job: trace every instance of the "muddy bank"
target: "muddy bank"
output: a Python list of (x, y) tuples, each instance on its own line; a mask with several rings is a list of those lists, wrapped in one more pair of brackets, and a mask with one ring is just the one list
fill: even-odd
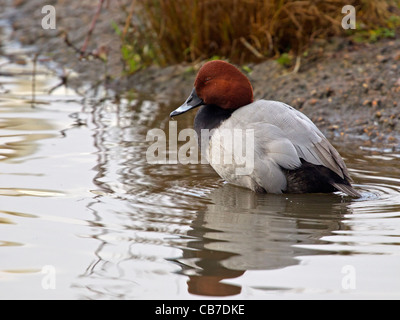
[[(306, 57), (302, 57), (299, 71), (294, 73), (271, 60), (249, 66), (252, 71), (247, 74), (254, 86), (255, 98), (278, 100), (292, 105), (308, 115), (327, 136), (339, 143), (356, 143), (371, 147), (399, 148), (400, 134), (400, 38), (383, 40), (373, 44), (354, 44), (345, 39), (334, 39), (315, 44)], [(129, 91), (135, 91), (149, 95), (156, 100), (162, 100), (175, 106), (186, 98), (191, 89), (196, 71), (199, 66), (179, 65), (163, 68), (153, 67), (140, 71), (130, 77), (123, 76), (123, 64), (120, 57), (120, 41), (112, 26), (112, 21), (122, 26), (126, 15), (113, 1), (106, 1), (90, 39), (87, 52), (96, 52), (105, 49), (107, 53), (107, 61), (90, 58), (81, 60), (77, 58), (77, 53), (64, 39), (66, 33), (70, 42), (77, 48), (81, 48), (86, 38), (90, 24), (95, 13), (97, 2), (88, 0), (76, 1), (46, 1), (57, 9), (57, 28), (53, 30), (44, 30), (41, 26), (43, 2), (38, 0), (9, 0), (6, 6), (0, 9), (1, 18), (10, 21), (13, 29), (12, 36), (25, 46), (32, 46), (32, 55), (36, 52), (54, 62), (69, 75), (67, 84), (76, 88), (88, 83), (94, 85), (101, 84), (120, 96)], [(72, 76), (72, 69), (78, 76)], [(128, 3), (121, 0), (120, 4)]]

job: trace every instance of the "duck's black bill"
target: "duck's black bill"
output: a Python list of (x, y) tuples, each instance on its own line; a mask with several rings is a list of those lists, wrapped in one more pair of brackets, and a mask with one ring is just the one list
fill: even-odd
[(170, 117), (176, 116), (184, 113), (192, 109), (204, 104), (203, 100), (200, 98), (198, 96), (195, 89), (194, 87), (190, 95), (187, 99), (184, 104), (183, 104), (178, 108), (172, 112), (170, 113)]

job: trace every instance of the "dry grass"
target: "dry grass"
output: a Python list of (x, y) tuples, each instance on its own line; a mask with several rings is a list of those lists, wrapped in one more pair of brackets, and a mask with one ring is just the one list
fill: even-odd
[(388, 27), (388, 20), (399, 14), (400, 0), (306, 0), (302, 1), (278, 0), (133, 0), (125, 25), (123, 36), (137, 54), (136, 58), (144, 62), (152, 60), (160, 64), (167, 64), (208, 59), (213, 56), (224, 57), (236, 63), (242, 63), (252, 60), (258, 60), (288, 52), (296, 55), (303, 51), (317, 38), (325, 38), (335, 35), (347, 35), (341, 24), (343, 16), (341, 12), (342, 6), (350, 4), (356, 8), (357, 18), (357, 29), (369, 30)]

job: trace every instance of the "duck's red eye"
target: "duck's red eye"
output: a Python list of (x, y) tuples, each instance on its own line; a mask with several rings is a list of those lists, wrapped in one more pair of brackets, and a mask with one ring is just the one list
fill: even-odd
[(210, 77), (206, 77), (204, 81), (205, 83), (211, 80), (213, 78)]

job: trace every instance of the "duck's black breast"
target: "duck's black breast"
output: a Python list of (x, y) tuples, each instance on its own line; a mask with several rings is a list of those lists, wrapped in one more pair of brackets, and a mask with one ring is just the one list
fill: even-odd
[(201, 130), (204, 129), (212, 130), (220, 126), (222, 122), (228, 119), (232, 114), (236, 110), (229, 110), (223, 109), (216, 105), (205, 105), (200, 108), (195, 117), (194, 122), (194, 128), (200, 141), (201, 134)]

